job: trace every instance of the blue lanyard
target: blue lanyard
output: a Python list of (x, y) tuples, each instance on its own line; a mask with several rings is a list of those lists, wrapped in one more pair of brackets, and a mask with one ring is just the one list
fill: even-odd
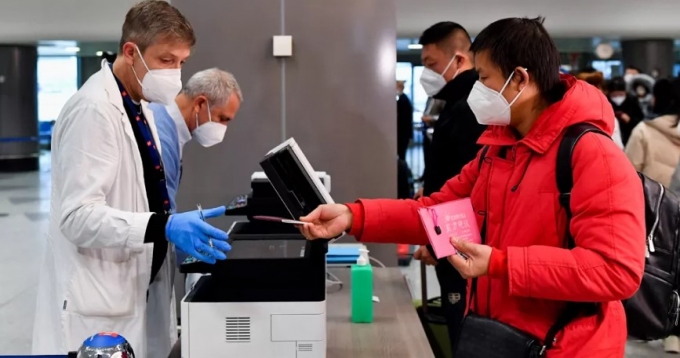
[(114, 75), (123, 99), (124, 103), (135, 117), (135, 121), (145, 142), (150, 155), (153, 168), (156, 172), (157, 175), (159, 192), (163, 201), (163, 206), (165, 214), (169, 214), (171, 211), (169, 196), (166, 184), (165, 172), (160, 154), (157, 148), (149, 126), (145, 117), (142, 111), (138, 109), (121, 83)]

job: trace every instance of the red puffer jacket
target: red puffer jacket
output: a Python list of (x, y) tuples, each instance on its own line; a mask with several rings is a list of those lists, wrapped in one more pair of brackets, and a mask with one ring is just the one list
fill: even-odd
[[(526, 136), (518, 141), (509, 127), (490, 127), (478, 142), (491, 148), (479, 171), (479, 157), (465, 167), (461, 174), (449, 180), (439, 192), (419, 200), (362, 200), (348, 205), (354, 214), (353, 235), (365, 242), (390, 242), (425, 245), (428, 241), (417, 214), (416, 208), (467, 197), (471, 198), (480, 228), (486, 215), (487, 244), (494, 248), (488, 276), (479, 278), (477, 297), (471, 308), (476, 313), (494, 318), (540, 338), (544, 337), (568, 301), (601, 302), (599, 315), (576, 319), (558, 335), (554, 348), (547, 353), (548, 358), (623, 358), (627, 335), (625, 314), (620, 300), (628, 298), (636, 292), (643, 274), (645, 249), (644, 197), (640, 180), (623, 152), (607, 137), (592, 133), (586, 134), (575, 148), (573, 162), (574, 185), (571, 200), (573, 216), (569, 227), (577, 247), (572, 250), (564, 249), (567, 226), (566, 215), (558, 200), (555, 172), (557, 150), (565, 128), (576, 123), (589, 122), (612, 134), (615, 119), (612, 108), (605, 97), (593, 87), (570, 76), (561, 78), (568, 88), (563, 99), (546, 109)], [(505, 158), (497, 157), (499, 147), (507, 147)]]

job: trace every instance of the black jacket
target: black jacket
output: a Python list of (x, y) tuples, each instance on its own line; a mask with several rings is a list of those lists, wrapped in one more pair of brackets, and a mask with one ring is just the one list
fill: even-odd
[[(645, 118), (639, 101), (635, 96), (628, 94), (624, 102), (619, 107), (609, 99), (614, 110), (616, 117), (619, 122), (621, 135), (624, 146), (626, 145), (631, 135), (634, 128)], [(630, 117), (630, 121), (627, 123), (621, 119), (621, 113), (625, 113)]]
[(474, 70), (468, 70), (460, 74), (446, 85), (434, 98), (447, 101), (434, 126), (434, 130), (430, 152), (424, 174), (423, 190), (425, 195), (429, 195), (440, 190), (447, 181), (460, 173), (462, 169), (466, 164), (474, 159), (481, 146), (477, 145), (478, 139), (486, 127), (479, 124), (467, 103), (467, 99), (472, 88), (479, 77)]
[(413, 137), (413, 108), (410, 100), (404, 93), (398, 96), (397, 105), (397, 136), (398, 156), (403, 160), (408, 147), (409, 142)]

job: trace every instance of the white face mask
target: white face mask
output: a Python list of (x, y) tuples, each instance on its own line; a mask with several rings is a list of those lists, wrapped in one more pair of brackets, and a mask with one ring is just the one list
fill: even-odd
[(224, 137), (227, 130), (227, 126), (223, 124), (212, 121), (211, 113), (209, 104), (207, 104), (208, 115), (209, 121), (200, 125), (199, 124), (198, 113), (196, 113), (196, 127), (192, 134), (197, 139), (198, 143), (205, 147), (209, 147), (217, 144), (222, 142)]
[(510, 82), (514, 74), (514, 71), (507, 80), (499, 93), (485, 86), (479, 80), (475, 83), (469, 96), (467, 102), (479, 123), (483, 125), (491, 125), (506, 126), (510, 124), (511, 118), (511, 113), (510, 108), (520, 96), (524, 89), (521, 90), (509, 104), (502, 94)]
[[(456, 57), (455, 55), (450, 61), (444, 70), (442, 74), (440, 74), (428, 68), (424, 68), (420, 78), (420, 82), (424, 90), (429, 97), (432, 97), (436, 95), (443, 89), (447, 82), (443, 75), (449, 68), (454, 61)], [(459, 70), (454, 74), (453, 79), (457, 76)]]
[(616, 96), (610, 98), (613, 103), (617, 106), (621, 106), (621, 104), (625, 101), (626, 97), (627, 96)]
[(138, 47), (135, 46), (141, 60), (147, 70), (148, 71), (141, 82), (133, 66), (132, 69), (135, 76), (142, 87), (142, 93), (145, 100), (166, 105), (170, 105), (174, 102), (175, 98), (182, 88), (181, 73), (181, 69), (157, 69), (151, 70), (147, 65)]

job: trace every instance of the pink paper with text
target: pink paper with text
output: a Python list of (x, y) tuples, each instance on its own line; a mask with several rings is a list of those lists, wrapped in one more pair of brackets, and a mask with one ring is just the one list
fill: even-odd
[(457, 250), (451, 245), (451, 237), (475, 243), (481, 243), (481, 237), (473, 207), (469, 198), (439, 204), (434, 206), (418, 209), (419, 216), (428, 236), (431, 245), (437, 258), (439, 259), (456, 254)]

